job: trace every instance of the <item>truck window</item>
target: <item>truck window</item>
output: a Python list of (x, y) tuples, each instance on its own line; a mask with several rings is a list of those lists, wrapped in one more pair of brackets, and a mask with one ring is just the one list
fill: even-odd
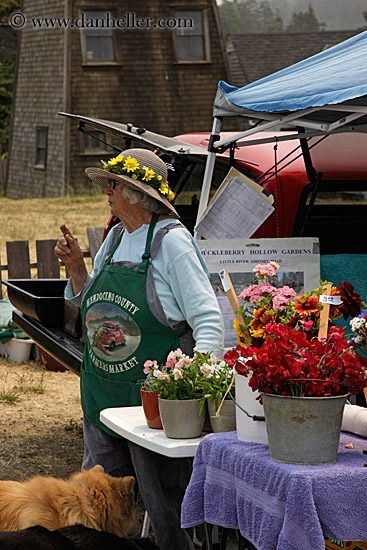
[(317, 236), (320, 240), (320, 254), (367, 254), (367, 241), (361, 236), (367, 234), (367, 197), (365, 181), (325, 181), (320, 184), (320, 189), (313, 206), (309, 209), (310, 200), (312, 195), (312, 185), (306, 185), (301, 195), (292, 236)]

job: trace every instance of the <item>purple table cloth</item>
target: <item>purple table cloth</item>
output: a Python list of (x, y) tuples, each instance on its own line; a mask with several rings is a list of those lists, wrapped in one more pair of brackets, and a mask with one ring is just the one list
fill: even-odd
[[(186, 491), (182, 507), (181, 523), (183, 528), (191, 527), (205, 522), (239, 530), (243, 536), (254, 544), (258, 550), (325, 550), (324, 536), (341, 540), (367, 540), (367, 466), (367, 456), (361, 451), (367, 448), (367, 439), (347, 433), (341, 434), (337, 464), (318, 466), (306, 466), (282, 464), (270, 460), (269, 446), (239, 441), (236, 432), (208, 434), (201, 442), (195, 457), (191, 479)], [(353, 442), (353, 449), (346, 448), (344, 444)]]

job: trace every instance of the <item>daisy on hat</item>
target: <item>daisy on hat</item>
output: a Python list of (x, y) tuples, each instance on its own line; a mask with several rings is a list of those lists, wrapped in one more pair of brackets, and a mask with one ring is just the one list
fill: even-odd
[(167, 181), (167, 168), (165, 163), (153, 152), (145, 149), (133, 148), (122, 152), (117, 156), (111, 159), (107, 162), (102, 161), (103, 168), (88, 168), (84, 171), (90, 179), (105, 188), (111, 180), (119, 184), (124, 184), (157, 200), (166, 206), (171, 213), (178, 217), (178, 213), (170, 202), (175, 196)]

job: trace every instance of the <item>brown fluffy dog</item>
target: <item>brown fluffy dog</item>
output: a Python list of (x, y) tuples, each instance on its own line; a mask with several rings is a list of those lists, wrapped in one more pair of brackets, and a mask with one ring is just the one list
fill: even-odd
[(115, 478), (103, 472), (103, 468), (98, 465), (88, 471), (84, 470), (71, 476), (68, 480), (37, 476), (23, 482), (7, 481), (0, 481), (0, 531), (14, 531), (37, 525), (53, 530), (72, 525), (79, 524), (101, 531), (109, 532), (121, 537), (130, 537), (137, 534), (138, 525), (134, 503), (134, 478), (130, 476)]

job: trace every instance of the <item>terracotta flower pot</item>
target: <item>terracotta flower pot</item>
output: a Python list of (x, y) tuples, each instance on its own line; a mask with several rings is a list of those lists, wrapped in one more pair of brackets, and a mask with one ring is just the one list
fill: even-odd
[(143, 388), (141, 388), (141, 394), (142, 404), (148, 427), (154, 429), (163, 429), (159, 410), (158, 401), (158, 396), (160, 392), (155, 392), (146, 390)]

